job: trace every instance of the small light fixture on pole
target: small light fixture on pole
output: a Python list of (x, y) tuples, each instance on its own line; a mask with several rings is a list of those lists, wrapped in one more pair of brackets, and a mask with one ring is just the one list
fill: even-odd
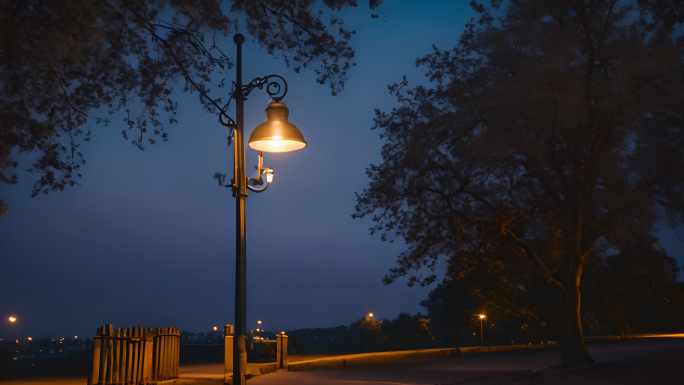
[[(248, 191), (263, 192), (273, 180), (273, 170), (263, 166), (262, 152), (283, 152), (294, 151), (304, 148), (307, 144), (298, 128), (288, 121), (289, 109), (281, 101), (287, 92), (287, 84), (282, 76), (273, 74), (260, 78), (256, 78), (247, 84), (242, 84), (242, 45), (245, 41), (245, 36), (236, 33), (233, 40), (236, 45), (236, 76), (235, 89), (231, 96), (236, 102), (236, 119), (234, 120), (226, 114), (230, 101), (221, 109), (219, 120), (221, 124), (232, 129), (234, 148), (234, 177), (231, 184), (233, 194), (236, 198), (236, 270), (235, 293), (235, 331), (233, 341), (233, 369), (232, 384), (237, 385), (246, 383), (246, 339), (247, 335), (246, 322), (246, 239), (245, 200)], [(258, 151), (257, 174), (255, 178), (247, 178), (245, 167), (244, 118), (244, 102), (251, 91), (257, 88), (261, 89), (265, 87), (272, 100), (266, 109), (266, 121), (255, 128), (248, 141), (249, 147)]]
[(481, 327), (480, 335), (481, 337), (481, 346), (484, 346), (483, 333), (483, 321), (486, 317), (486, 315), (484, 314), (480, 314), (479, 316)]

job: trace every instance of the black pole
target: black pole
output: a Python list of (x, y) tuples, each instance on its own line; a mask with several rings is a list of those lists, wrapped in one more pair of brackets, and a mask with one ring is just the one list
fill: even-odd
[(481, 346), (484, 346), (483, 333), (483, 319), (485, 318), (481, 317), (480, 316), (481, 326), (481, 331), (480, 336), (481, 334)]
[(243, 125), (244, 119), (244, 99), (242, 93), (242, 45), (246, 39), (240, 34), (236, 34), (233, 40), (237, 47), (236, 80), (236, 123), (234, 133), (234, 177), (236, 201), (236, 270), (235, 293), (235, 332), (233, 340), (233, 385), (243, 384), (244, 376), (246, 372), (246, 278), (246, 237), (245, 200), (247, 195), (245, 161), (244, 129)]

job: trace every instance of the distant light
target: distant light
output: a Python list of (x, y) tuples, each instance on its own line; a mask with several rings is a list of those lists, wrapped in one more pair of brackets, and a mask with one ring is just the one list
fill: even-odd
[(371, 318), (373, 317), (373, 313), (369, 313), (368, 315), (370, 319)]
[(17, 319), (16, 317), (12, 316), (9, 317), (9, 322), (10, 322), (14, 323)]
[(33, 338), (31, 337), (26, 338), (29, 340), (27, 341), (32, 341)]
[(74, 336), (74, 339), (77, 339), (78, 337), (79, 336)]
[(486, 318), (486, 315), (485, 314), (481, 314), (480, 313), (479, 318), (482, 319)]
[(256, 322), (260, 325), (262, 322), (263, 321), (259, 320)]
[(217, 326), (214, 326), (213, 329), (215, 331), (219, 330), (218, 329)]

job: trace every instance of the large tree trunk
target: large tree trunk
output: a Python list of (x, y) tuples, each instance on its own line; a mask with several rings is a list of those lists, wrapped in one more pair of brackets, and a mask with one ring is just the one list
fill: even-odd
[(566, 300), (564, 312), (563, 338), (561, 342), (562, 354), (561, 367), (568, 367), (593, 363), (594, 361), (587, 349), (584, 340), (580, 318), (580, 300), (581, 300), (579, 288), (576, 284), (566, 285)]

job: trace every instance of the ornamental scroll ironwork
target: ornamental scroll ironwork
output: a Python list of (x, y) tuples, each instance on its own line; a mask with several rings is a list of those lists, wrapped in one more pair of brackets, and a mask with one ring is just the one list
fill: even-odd
[[(262, 89), (266, 86), (266, 91), (274, 102), (279, 102), (284, 98), (287, 93), (288, 88), (286, 80), (282, 76), (275, 74), (270, 74), (270, 75), (255, 78), (251, 81), (240, 88), (235, 90), (228, 101), (221, 110), (219, 116), (219, 122), (225, 126), (234, 129), (236, 124), (235, 122), (227, 113), (228, 108), (232, 99), (244, 101), (253, 90), (257, 88)], [(237, 85), (233, 82), (234, 87), (237, 88)]]
[[(264, 85), (266, 85), (266, 90), (269, 95), (275, 102), (279, 102), (283, 99), (287, 92), (287, 83), (282, 76), (276, 74), (272, 74), (261, 78), (257, 77), (247, 84), (242, 86), (242, 90), (236, 90), (233, 95), (236, 99), (240, 96), (242, 100), (246, 100), (248, 95), (256, 88), (263, 89)], [(275, 78), (278, 80), (270, 80)]]

